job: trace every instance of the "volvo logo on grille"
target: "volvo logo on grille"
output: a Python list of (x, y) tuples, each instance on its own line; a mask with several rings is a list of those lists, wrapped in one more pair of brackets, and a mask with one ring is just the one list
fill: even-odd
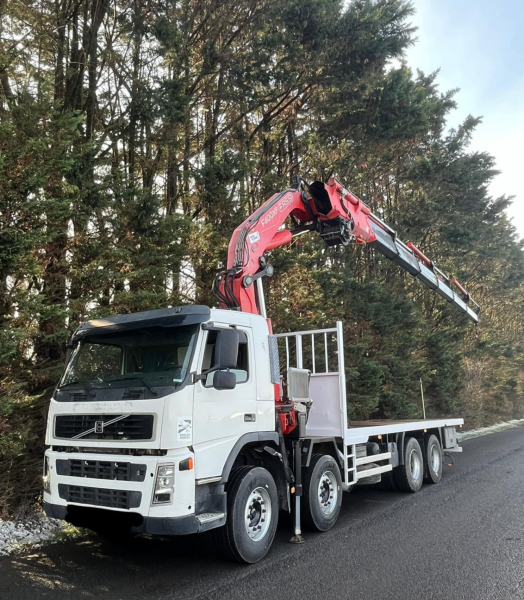
[(104, 433), (104, 428), (109, 426), (126, 418), (130, 415), (127, 414), (125, 415), (121, 415), (105, 421), (98, 420), (94, 422), (94, 426), (72, 437), (71, 439), (79, 439), (91, 434), (99, 435)]

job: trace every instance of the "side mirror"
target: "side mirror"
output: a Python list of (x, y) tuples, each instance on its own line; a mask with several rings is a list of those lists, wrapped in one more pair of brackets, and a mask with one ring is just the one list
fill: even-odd
[(213, 381), (213, 385), (214, 389), (219, 390), (230, 390), (235, 389), (236, 385), (236, 374), (230, 371), (220, 370), (214, 371)]
[(215, 363), (213, 367), (218, 370), (225, 369), (232, 369), (236, 367), (238, 358), (239, 346), (239, 334), (237, 330), (233, 329), (225, 329), (218, 332), (215, 347)]

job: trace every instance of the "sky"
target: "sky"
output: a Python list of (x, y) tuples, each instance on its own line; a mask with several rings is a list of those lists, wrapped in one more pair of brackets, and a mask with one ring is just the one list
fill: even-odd
[(524, 238), (524, 193), (521, 188), (524, 171), (524, 62), (524, 0), (412, 0), (416, 13), (412, 19), (413, 26), (418, 27), (416, 44), (407, 52), (407, 62), (414, 69), (418, 68), (427, 73), (440, 69), (438, 80), (441, 91), (460, 88), (455, 98), (459, 106), (449, 117), (449, 126), (457, 126), (470, 114), (483, 119), (472, 139), (471, 149), (488, 152), (495, 157), (500, 174), (493, 181), (490, 190), (495, 197), (502, 195), (515, 196), (508, 213), (520, 236)]

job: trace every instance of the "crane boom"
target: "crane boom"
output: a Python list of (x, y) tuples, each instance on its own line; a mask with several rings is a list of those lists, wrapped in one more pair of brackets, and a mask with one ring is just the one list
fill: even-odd
[[(293, 238), (308, 232), (317, 232), (328, 246), (347, 245), (352, 241), (370, 245), (464, 312), (476, 324), (481, 307), (474, 302), (465, 288), (459, 284), (455, 278), (447, 276), (411, 242), (403, 243), (397, 236), (396, 232), (373, 213), (365, 203), (345, 188), (335, 179), (331, 179), (326, 183), (316, 181), (308, 186), (301, 179), (296, 189), (288, 189), (275, 194), (261, 206), (235, 230), (229, 244), (227, 269), (218, 274), (214, 288), (222, 307), (260, 314), (264, 313), (261, 286), (255, 285), (261, 277), (273, 274), (272, 266), (267, 263), (267, 252), (291, 242)], [(286, 220), (290, 217), (294, 226), (291, 230), (284, 227)]]

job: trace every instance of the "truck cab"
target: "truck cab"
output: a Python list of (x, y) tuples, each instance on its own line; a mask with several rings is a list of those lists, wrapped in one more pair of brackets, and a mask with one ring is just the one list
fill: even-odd
[[(276, 447), (274, 387), (271, 375), (268, 322), (259, 315), (198, 306), (187, 306), (164, 309), (89, 321), (81, 325), (71, 338), (65, 371), (51, 399), (47, 425), (44, 482), (44, 508), (48, 515), (100, 530), (121, 522), (121, 528), (157, 534), (193, 533), (224, 524), (226, 515), (224, 485), (242, 447), (266, 441)], [(233, 346), (234, 353), (226, 356)]]

